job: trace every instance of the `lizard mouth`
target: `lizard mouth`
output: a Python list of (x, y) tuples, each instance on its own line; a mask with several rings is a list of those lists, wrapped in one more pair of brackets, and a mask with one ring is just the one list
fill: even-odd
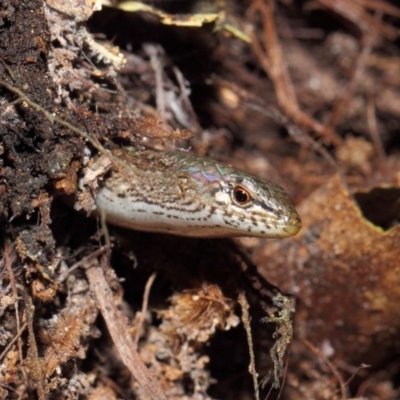
[(297, 234), (300, 230), (302, 226), (302, 223), (300, 218), (297, 214), (290, 219), (286, 225), (282, 227), (283, 231), (288, 235), (286, 236), (293, 236)]

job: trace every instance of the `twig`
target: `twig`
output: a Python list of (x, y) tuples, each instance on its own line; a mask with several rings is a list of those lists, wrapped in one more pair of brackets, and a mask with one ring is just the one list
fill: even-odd
[(367, 121), (371, 138), (375, 148), (375, 150), (379, 158), (382, 160), (386, 159), (385, 151), (379, 134), (378, 127), (376, 119), (375, 106), (374, 99), (372, 94), (368, 94), (367, 101), (367, 107), (366, 111), (367, 117)]
[(272, 80), (279, 105), (286, 115), (293, 119), (297, 123), (315, 132), (322, 137), (328, 142), (336, 146), (342, 144), (342, 139), (332, 130), (324, 126), (300, 109), (295, 92), (282, 51), (275, 26), (273, 0), (267, 0), (266, 3), (260, 0), (253, 0), (252, 11), (258, 10), (262, 15), (264, 27), (264, 45), (266, 52), (262, 49), (260, 42), (255, 34), (252, 35), (252, 42), (253, 50), (257, 57), (262, 67)]
[[(24, 378), (27, 389), (30, 391), (31, 387), (29, 378), (24, 366), (23, 345), (21, 337), (23, 331), (29, 323), (25, 322), (22, 330), (21, 325), (19, 314), (18, 292), (17, 290), (15, 276), (13, 272), (11, 264), (10, 251), (10, 244), (6, 241), (4, 249), (4, 264), (8, 274), (14, 299), (15, 301), (14, 306), (16, 319), (17, 333), (15, 338), (18, 342), (18, 349), (22, 374)], [(42, 397), (40, 388), (38, 388), (38, 393), (39, 397)]]
[(36, 110), (44, 114), (48, 120), (53, 123), (57, 123), (63, 126), (77, 134), (85, 140), (89, 142), (93, 147), (103, 154), (109, 155), (109, 151), (108, 151), (99, 143), (90, 136), (84, 131), (75, 127), (75, 126), (64, 120), (55, 116), (46, 110), (38, 104), (29, 98), (25, 93), (8, 83), (0, 79), (0, 85), (5, 87), (8, 90), (19, 96), (19, 102), (26, 102), (30, 106)]
[(105, 247), (109, 257), (110, 257), (112, 244), (111, 246), (111, 240), (108, 228), (106, 221), (106, 212), (103, 211), (105, 210), (100, 210), (100, 221), (101, 229), (103, 233), (105, 241)]
[(27, 326), (27, 322), (25, 322), (12, 340), (8, 344), (0, 355), (0, 361), (3, 359), (12, 346), (16, 341), (22, 334), (26, 328)]
[[(25, 102), (37, 111), (43, 113), (50, 122), (59, 124), (65, 127), (75, 133), (88, 142), (97, 150), (102, 154), (106, 155), (112, 162), (113, 164), (123, 176), (127, 176), (124, 171), (134, 170), (136, 174), (141, 176), (150, 177), (151, 173), (137, 169), (135, 167), (124, 162), (119, 158), (113, 155), (110, 151), (105, 148), (96, 140), (92, 138), (89, 134), (66, 121), (54, 115), (29, 98), (25, 93), (6, 82), (0, 79), (0, 86), (3, 86), (19, 96), (19, 100), (13, 103), (21, 102)], [(157, 174), (156, 177), (161, 180), (163, 179), (163, 175)], [(130, 181), (127, 177), (127, 181), (130, 182)]]
[(148, 44), (144, 45), (144, 49), (147, 54), (150, 58), (150, 64), (155, 74), (156, 98), (156, 103), (157, 109), (163, 121), (167, 121), (166, 108), (166, 103), (164, 87), (163, 80), (163, 67), (164, 69), (163, 60), (163, 56), (161, 48), (155, 45)]
[(29, 362), (30, 377), (34, 380), (37, 393), (39, 400), (46, 400), (45, 379), (44, 366), (41, 362), (39, 356), (39, 352), (35, 335), (34, 328), (34, 321), (35, 307), (31, 298), (28, 293), (24, 292), (24, 296), (26, 311), (25, 315), (27, 320), (28, 340), (28, 349), (26, 358), (24, 362)]
[(345, 385), (348, 386), (354, 379), (360, 371), (364, 369), (371, 368), (371, 365), (365, 364), (361, 364), (351, 376), (346, 380)]
[(137, 347), (139, 341), (140, 335), (142, 328), (145, 314), (147, 310), (148, 306), (149, 297), (151, 288), (158, 274), (154, 273), (153, 273), (146, 282), (144, 294), (143, 293), (142, 309), (138, 319), (135, 325), (136, 325), (136, 331), (134, 341)]
[(345, 384), (338, 370), (326, 357), (323, 353), (310, 342), (306, 339), (302, 339), (303, 343), (308, 347), (311, 352), (323, 360), (332, 373), (336, 378), (340, 387), (341, 397), (342, 400), (346, 400), (347, 396), (346, 395), (346, 389)]
[(94, 258), (97, 257), (107, 251), (107, 246), (103, 246), (74, 264), (66, 271), (64, 273), (60, 274), (57, 280), (58, 285), (59, 284), (63, 282), (71, 272), (84, 265), (89, 261)]
[[(87, 269), (86, 273), (90, 284), (90, 287), (96, 297), (99, 308), (105, 321), (111, 337), (118, 351), (122, 361), (129, 370), (135, 379), (136, 379), (147, 396), (153, 400), (167, 400), (160, 385), (151, 372), (147, 369), (135, 348), (125, 317), (119, 309), (115, 306), (111, 290), (105, 278), (102, 266), (98, 265)], [(108, 265), (108, 258), (103, 256), (102, 263), (105, 269)]]
[[(316, 0), (322, 5), (334, 12), (351, 21), (364, 33), (368, 29), (373, 29), (378, 31), (383, 36), (390, 40), (395, 40), (399, 35), (398, 30), (393, 26), (384, 23), (367, 12), (366, 8), (374, 9), (376, 11), (387, 12), (392, 15), (395, 12), (396, 8), (384, 8), (380, 6), (385, 1), (377, 1), (368, 5), (356, 4), (360, 2), (355, 1), (341, 0)], [(400, 11), (397, 7), (397, 16)]]
[(370, 55), (373, 48), (373, 44), (377, 37), (375, 29), (365, 36), (362, 42), (363, 46), (360, 53), (358, 55), (352, 72), (350, 81), (343, 91), (343, 95), (336, 105), (330, 116), (328, 121), (326, 121), (326, 125), (331, 129), (335, 129), (347, 107), (349, 102), (353, 95), (358, 82), (359, 82), (365, 70), (366, 61)]
[(251, 328), (250, 323), (250, 318), (248, 310), (249, 310), (249, 305), (243, 291), (240, 291), (238, 298), (238, 302), (241, 307), (242, 314), (241, 318), (245, 329), (249, 351), (250, 360), (249, 371), (253, 378), (253, 382), (254, 394), (256, 400), (259, 400), (258, 377), (258, 373), (256, 372), (254, 351)]

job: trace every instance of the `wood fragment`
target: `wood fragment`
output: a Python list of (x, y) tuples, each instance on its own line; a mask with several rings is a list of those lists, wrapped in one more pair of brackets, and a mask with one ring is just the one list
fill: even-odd
[(314, 132), (323, 138), (328, 143), (336, 146), (342, 143), (342, 139), (333, 131), (302, 111), (298, 103), (296, 96), (279, 41), (275, 25), (273, 1), (269, 1), (265, 3), (258, 0), (254, 0), (253, 3), (252, 13), (259, 11), (263, 19), (264, 31), (264, 43), (265, 53), (255, 33), (252, 36), (252, 44), (253, 50), (265, 72), (269, 75), (274, 85), (275, 91), (279, 105), (286, 115), (291, 118), (297, 123)]
[(135, 343), (129, 332), (129, 328), (126, 322), (126, 318), (117, 308), (114, 303), (111, 290), (105, 278), (103, 268), (110, 268), (107, 257), (103, 257), (100, 265), (94, 266), (86, 270), (91, 289), (96, 297), (100, 311), (105, 321), (111, 337), (118, 351), (122, 361), (140, 385), (146, 395), (153, 400), (167, 400), (158, 381), (146, 367), (140, 357), (135, 347)]

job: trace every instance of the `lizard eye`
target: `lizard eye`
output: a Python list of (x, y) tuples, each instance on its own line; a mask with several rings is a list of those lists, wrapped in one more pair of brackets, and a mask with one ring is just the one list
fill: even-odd
[(248, 190), (241, 186), (236, 186), (233, 190), (233, 198), (234, 200), (237, 204), (242, 206), (248, 204), (252, 199), (250, 194)]

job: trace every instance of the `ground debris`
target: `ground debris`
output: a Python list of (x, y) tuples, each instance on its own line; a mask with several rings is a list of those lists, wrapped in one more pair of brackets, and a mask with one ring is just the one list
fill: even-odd
[[(18, 399), (39, 398), (214, 399), (282, 398), (296, 400), (368, 398), (372, 400), (398, 399), (399, 353), (400, 164), (399, 149), (400, 91), (399, 8), (395, 1), (320, 0), (299, 2), (264, 0), (239, 1), (205, 0), (158, 2), (120, 2), (36, 0), (2, 0), (0, 7), (0, 223), (0, 398)], [(216, 158), (281, 184), (297, 205), (304, 224), (301, 233), (294, 239), (279, 241), (245, 238), (232, 241), (200, 240), (134, 232), (105, 226), (88, 216), (93, 210), (93, 193), (111, 168), (119, 168), (119, 161), (109, 156), (109, 149), (135, 144), (169, 150), (177, 148)], [(264, 389), (260, 383), (273, 372), (274, 377)], [(78, 213), (66, 204), (73, 202), (86, 212)], [(238, 294), (247, 300), (239, 313)], [(287, 299), (286, 308), (272, 302)], [(238, 322), (241, 313), (246, 329)]]

